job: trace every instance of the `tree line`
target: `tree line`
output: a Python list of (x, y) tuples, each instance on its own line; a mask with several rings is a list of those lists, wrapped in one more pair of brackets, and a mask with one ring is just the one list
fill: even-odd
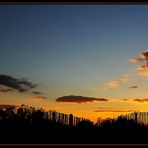
[(0, 111), (0, 128), (6, 127), (28, 127), (32, 128), (39, 127), (49, 128), (60, 127), (69, 127), (94, 128), (118, 128), (118, 127), (122, 128), (127, 127), (131, 128), (136, 127), (147, 127), (148, 119), (148, 113), (142, 112), (135, 112), (130, 114), (118, 116), (118, 117), (113, 119), (109, 118), (102, 120), (99, 117), (97, 123), (95, 124), (91, 121), (88, 119), (73, 116), (72, 114), (66, 114), (57, 112), (53, 110), (48, 111), (44, 111), (41, 107), (41, 109), (37, 109), (33, 107), (29, 107), (24, 105), (21, 105), (17, 110), (15, 106), (11, 106), (7, 108), (1, 108)]
[(57, 112), (53, 110), (48, 111), (44, 111), (41, 107), (41, 109), (37, 109), (33, 107), (30, 106), (30, 107), (23, 105), (20, 106), (17, 110), (15, 106), (11, 106), (7, 108), (1, 108), (0, 111), (0, 123), (1, 127), (4, 126), (9, 126), (16, 125), (17, 127), (20, 126), (28, 126), (33, 125), (31, 126), (36, 126), (40, 124), (44, 125), (48, 125), (52, 127), (56, 127), (60, 126), (67, 127), (72, 127), (77, 126), (80, 122), (84, 121), (91, 122), (89, 119), (73, 116), (73, 114), (66, 114)]

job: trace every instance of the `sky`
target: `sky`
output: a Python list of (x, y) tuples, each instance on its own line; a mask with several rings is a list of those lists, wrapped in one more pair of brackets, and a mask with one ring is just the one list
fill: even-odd
[[(25, 104), (63, 112), (68, 114), (72, 113), (77, 116), (83, 116), (92, 120), (95, 122), (98, 117), (105, 118), (110, 117), (114, 117), (123, 113), (128, 113), (134, 111), (148, 111), (148, 102), (147, 98), (148, 94), (148, 88), (147, 84), (148, 76), (147, 66), (144, 59), (140, 60), (135, 59), (139, 57), (148, 49), (148, 18), (148, 5), (0, 5), (0, 104)], [(143, 66), (144, 64), (145, 68), (137, 68)]]

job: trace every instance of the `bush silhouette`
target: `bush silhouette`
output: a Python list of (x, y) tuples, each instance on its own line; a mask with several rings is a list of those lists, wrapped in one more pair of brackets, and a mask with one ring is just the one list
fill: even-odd
[(80, 122), (79, 122), (76, 127), (79, 128), (93, 128), (94, 127), (93, 122), (92, 122), (88, 120), (84, 120)]

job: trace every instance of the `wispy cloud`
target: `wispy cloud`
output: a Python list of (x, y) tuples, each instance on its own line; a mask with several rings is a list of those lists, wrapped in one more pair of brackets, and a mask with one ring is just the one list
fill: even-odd
[(148, 68), (148, 50), (146, 50), (140, 54), (138, 58), (133, 59), (129, 60), (129, 61), (134, 63), (142, 61), (145, 61), (147, 63), (145, 65), (141, 65), (136, 68), (136, 70), (145, 70), (142, 72), (140, 72), (136, 75), (139, 76), (148, 76), (148, 70), (147, 72)]
[(136, 85), (128, 87), (132, 89), (138, 88), (138, 86)]
[(148, 50), (146, 50), (140, 54), (138, 58), (134, 58), (129, 60), (129, 62), (135, 63), (143, 61), (148, 60)]
[(58, 102), (69, 102), (73, 103), (71, 102), (76, 103), (84, 103), (97, 101), (100, 102), (105, 102), (109, 100), (104, 98), (99, 98), (87, 97), (79, 96), (69, 95), (71, 96), (66, 96), (60, 97), (55, 100)]
[(129, 81), (129, 80), (128, 76), (125, 76), (117, 80), (113, 80), (106, 83), (105, 84), (105, 88), (103, 89), (109, 89), (107, 88), (113, 89), (118, 88), (121, 84), (126, 83), (130, 82)]
[(39, 95), (43, 94), (42, 93), (38, 91), (32, 91), (32, 94)]
[(138, 65), (137, 70), (148, 70), (148, 66), (139, 66)]
[(141, 58), (132, 58), (134, 59), (130, 59), (129, 62), (134, 63), (135, 63), (145, 60)]
[(28, 98), (29, 101), (42, 101), (47, 99), (47, 98), (43, 96), (44, 97), (41, 96), (39, 97)]
[(31, 93), (37, 96), (35, 97), (38, 99), (43, 99), (41, 100), (45, 99), (43, 100), (48, 99), (46, 96), (44, 96), (42, 92), (36, 91), (32, 91)]
[(41, 98), (45, 100), (45, 99), (49, 99), (45, 96), (37, 96), (37, 98)]
[(7, 87), (16, 91), (20, 92), (20, 93), (24, 92), (28, 92), (29, 91), (37, 86), (37, 84), (33, 84), (33, 83), (27, 80), (14, 78), (12, 76), (6, 75), (0, 75), (0, 85), (6, 87)]
[(129, 78), (128, 77), (124, 77), (120, 79), (120, 82), (125, 83), (129, 82)]
[(148, 71), (143, 71), (145, 72), (140, 72), (136, 75), (139, 76), (146, 76), (147, 78), (148, 74)]
[(35, 98), (42, 100), (40, 99), (47, 99), (42, 92), (34, 90), (33, 91), (31, 90), (35, 88), (39, 85), (38, 84), (34, 84), (34, 83), (25, 79), (23, 79), (15, 78), (9, 75), (0, 75), (0, 92), (4, 93), (11, 92), (27, 93), (29, 93), (35, 95)]
[(119, 82), (117, 81), (110, 81), (105, 84), (105, 88), (117, 88), (119, 86)]
[(7, 93), (8, 92), (12, 92), (13, 90), (9, 88), (0, 88), (0, 92)]
[(119, 109), (109, 108), (103, 107), (98, 107), (98, 109), (93, 112), (132, 112), (136, 110), (132, 110), (130, 109), (131, 110)]

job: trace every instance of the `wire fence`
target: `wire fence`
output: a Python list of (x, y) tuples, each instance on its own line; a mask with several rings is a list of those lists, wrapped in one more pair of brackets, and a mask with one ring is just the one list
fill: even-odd
[(60, 113), (55, 111), (50, 110), (52, 111), (44, 112), (44, 119), (49, 119), (50, 120), (64, 125), (75, 126), (80, 122), (85, 120), (89, 120), (90, 119), (81, 118), (83, 117), (78, 117), (74, 116), (71, 114), (67, 115), (69, 114)]
[(135, 121), (135, 122), (139, 124), (143, 124), (147, 126), (148, 126), (148, 112), (132, 112), (132, 113), (120, 116), (121, 117), (125, 118), (129, 120), (131, 120), (131, 119)]

